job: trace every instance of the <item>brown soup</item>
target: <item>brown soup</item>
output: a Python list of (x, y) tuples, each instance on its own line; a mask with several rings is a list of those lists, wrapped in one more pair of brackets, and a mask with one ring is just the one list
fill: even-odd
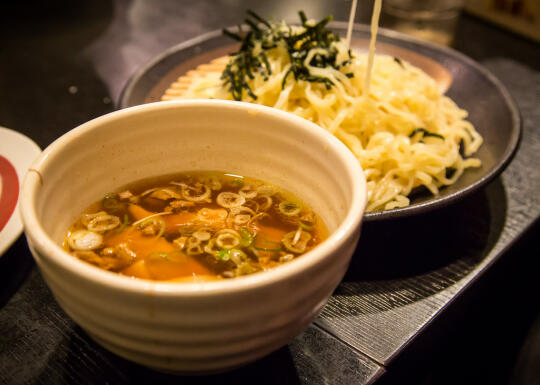
[(225, 279), (268, 270), (298, 257), (313, 248), (327, 237), (327, 231), (321, 219), (305, 204), (289, 193), (277, 187), (253, 178), (215, 172), (199, 172), (170, 175), (136, 182), (114, 193), (109, 193), (86, 210), (69, 229), (63, 247), (77, 258), (104, 269), (132, 277), (155, 280), (198, 281)]

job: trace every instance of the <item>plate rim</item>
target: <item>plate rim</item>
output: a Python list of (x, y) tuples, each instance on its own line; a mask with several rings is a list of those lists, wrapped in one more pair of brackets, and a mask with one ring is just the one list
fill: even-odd
[[(4, 255), (21, 235), (23, 231), (23, 225), (20, 216), (19, 208), (20, 198), (20, 190), (27, 170), (42, 151), (39, 145), (34, 140), (20, 132), (0, 125), (0, 136), (4, 136), (13, 138), (17, 138), (18, 144), (24, 143), (25, 147), (24, 151), (25, 153), (24, 162), (23, 160), (15, 162), (12, 158), (2, 154), (15, 169), (18, 178), (19, 188), (19, 193), (15, 207), (4, 227), (1, 232), (6, 231), (7, 236), (0, 239), (0, 259)], [(34, 154), (30, 158), (30, 154)]]
[[(518, 151), (523, 133), (523, 120), (517, 104), (512, 96), (501, 81), (485, 67), (470, 57), (452, 48), (425, 41), (393, 30), (379, 27), (377, 39), (381, 37), (390, 44), (394, 41), (399, 41), (427, 48), (441, 53), (467, 65), (479, 73), (495, 87), (510, 112), (511, 127), (509, 141), (502, 155), (498, 160), (494, 167), (474, 182), (448, 195), (442, 196), (435, 196), (425, 202), (414, 204), (404, 207), (372, 212), (365, 212), (363, 221), (374, 222), (396, 219), (423, 214), (448, 206), (466, 197), (485, 186), (503, 172)], [(137, 71), (128, 79), (119, 96), (117, 104), (119, 109), (130, 107), (128, 99), (140, 79), (159, 63), (176, 52), (187, 49), (208, 40), (222, 35), (222, 29), (215, 29), (170, 47), (150, 60)], [(370, 34), (370, 25), (354, 23), (353, 34)], [(335, 29), (346, 30), (348, 23), (343, 21), (333, 21), (327, 25)], [(238, 26), (230, 26), (226, 29), (235, 28)]]

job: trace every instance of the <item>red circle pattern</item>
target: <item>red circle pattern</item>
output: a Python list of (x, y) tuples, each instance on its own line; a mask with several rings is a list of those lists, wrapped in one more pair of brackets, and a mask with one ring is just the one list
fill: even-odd
[(0, 199), (0, 232), (4, 228), (14, 211), (17, 203), (19, 192), (19, 180), (14, 166), (4, 157), (0, 155), (0, 178), (2, 182), (1, 184)]

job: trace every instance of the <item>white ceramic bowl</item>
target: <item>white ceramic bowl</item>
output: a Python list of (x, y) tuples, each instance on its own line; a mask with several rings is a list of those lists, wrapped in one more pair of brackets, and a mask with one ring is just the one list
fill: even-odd
[[(36, 161), (25, 178), (21, 193), (21, 213), (29, 245), (42, 275), (65, 312), (104, 347), (130, 360), (161, 370), (180, 372), (209, 372), (225, 370), (253, 361), (286, 344), (316, 317), (344, 275), (358, 240), (366, 198), (365, 179), (358, 162), (342, 143), (319, 127), (294, 115), (258, 105), (221, 101), (195, 101), (148, 104), (118, 111), (95, 119), (72, 130), (51, 144)], [(309, 204), (322, 217), (330, 232), (329, 238), (310, 252), (272, 271), (224, 281), (201, 283), (172, 283), (133, 279), (96, 268), (69, 255), (60, 246), (66, 231), (82, 210), (108, 192), (138, 179), (189, 170), (216, 170), (254, 177), (284, 187)]]

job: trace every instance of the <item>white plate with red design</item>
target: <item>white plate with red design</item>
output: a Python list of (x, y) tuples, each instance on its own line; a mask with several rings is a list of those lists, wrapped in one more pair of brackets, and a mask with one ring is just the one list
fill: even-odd
[(27, 137), (15, 131), (0, 126), (0, 256), (5, 252), (22, 233), (23, 228), (18, 211), (18, 203), (19, 193), (23, 177), (32, 163), (42, 151), (37, 144)]

